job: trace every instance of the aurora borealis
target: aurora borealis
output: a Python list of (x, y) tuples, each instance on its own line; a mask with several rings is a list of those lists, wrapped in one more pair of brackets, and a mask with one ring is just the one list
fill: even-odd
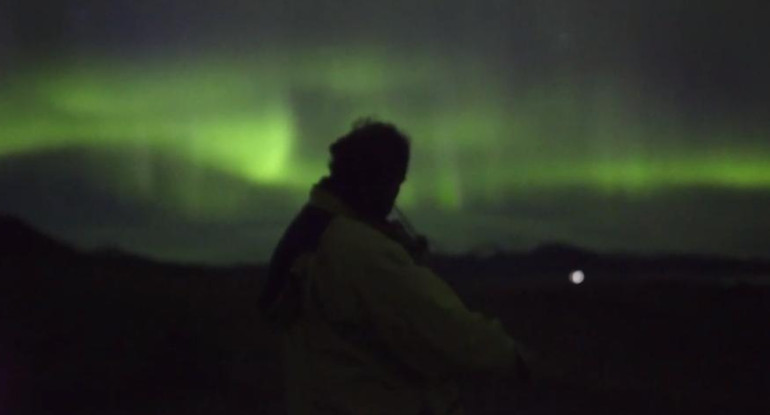
[[(42, 11), (26, 5), (0, 6), (3, 69), (0, 82), (0, 210), (19, 215), (80, 246), (114, 245), (165, 259), (211, 262), (263, 261), (313, 183), (325, 173), (328, 145), (359, 117), (369, 115), (396, 123), (412, 137), (414, 160), (398, 203), (441, 250), (460, 251), (493, 245), (521, 250), (555, 239), (601, 250), (699, 252), (770, 257), (770, 127), (767, 122), (770, 97), (756, 38), (766, 31), (748, 7), (700, 5), (697, 11), (677, 2), (630, 3), (626, 9), (615, 6), (596, 12), (590, 2), (441, 2), (318, 5), (269, 2), (259, 6), (236, 1), (189, 6), (180, 2), (94, 2), (70, 0)], [(29, 27), (35, 22), (48, 23), (48, 28)]]

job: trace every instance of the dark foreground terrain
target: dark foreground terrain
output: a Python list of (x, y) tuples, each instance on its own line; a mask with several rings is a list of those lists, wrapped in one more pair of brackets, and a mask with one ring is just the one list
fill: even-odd
[[(498, 255), (484, 259), (439, 257), (433, 265), (457, 290), (472, 308), (500, 317), (512, 334), (541, 355), (546, 380), (524, 389), (500, 380), (470, 376), (462, 381), (468, 414), (770, 414), (770, 286), (766, 284), (770, 269), (765, 263), (677, 257), (643, 259), (617, 256), (600, 256), (561, 246), (549, 246), (524, 255)], [(282, 414), (280, 371), (276, 340), (260, 321), (254, 302), (265, 274), (261, 267), (208, 268), (157, 263), (116, 252), (80, 253), (35, 232), (21, 222), (6, 218), (0, 220), (0, 414)], [(566, 275), (576, 267), (586, 271), (586, 283), (571, 286)]]

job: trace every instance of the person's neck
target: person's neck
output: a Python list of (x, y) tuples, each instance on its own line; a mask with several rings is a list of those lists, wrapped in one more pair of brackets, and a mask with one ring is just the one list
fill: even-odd
[(354, 187), (341, 183), (333, 178), (326, 176), (319, 182), (319, 186), (341, 200), (346, 205), (355, 213), (358, 218), (370, 223), (379, 225), (386, 221), (385, 217), (380, 218), (364, 209), (364, 205), (359, 199)]

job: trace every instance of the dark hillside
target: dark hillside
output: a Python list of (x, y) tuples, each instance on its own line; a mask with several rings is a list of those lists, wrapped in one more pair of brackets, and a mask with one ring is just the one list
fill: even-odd
[[(470, 307), (499, 317), (517, 338), (542, 355), (541, 368), (551, 378), (524, 391), (505, 381), (469, 376), (464, 382), (468, 414), (516, 413), (531, 414), (673, 414), (770, 413), (767, 391), (770, 380), (770, 332), (766, 323), (770, 312), (770, 292), (765, 263), (694, 257), (643, 258), (601, 255), (558, 245), (523, 254), (506, 253), (483, 259), (472, 257), (437, 257), (433, 267), (456, 288)], [(2, 218), (0, 227), (0, 412), (12, 414), (118, 414), (177, 413), (278, 414), (282, 408), (277, 339), (262, 325), (254, 303), (266, 270), (255, 266), (220, 268), (176, 265), (146, 260), (112, 250), (98, 253), (76, 252), (12, 218)], [(580, 285), (569, 284), (566, 273), (578, 267), (586, 271), (586, 281)]]

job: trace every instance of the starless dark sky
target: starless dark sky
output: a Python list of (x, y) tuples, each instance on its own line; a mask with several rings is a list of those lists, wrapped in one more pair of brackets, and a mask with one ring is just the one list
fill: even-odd
[(409, 180), (398, 203), (440, 249), (455, 252), (493, 246), (523, 250), (555, 239), (603, 251), (712, 253), (770, 257), (770, 97), (767, 6), (761, 1), (400, 1), (377, 2), (357, 1), (9, 1), (0, 3), (0, 210), (21, 216), (64, 239), (87, 248), (108, 244), (167, 259), (224, 263), (265, 260), (287, 222), (306, 199), (309, 187), (324, 174), (328, 145), (360, 115), (375, 115), (396, 123), (412, 136), (414, 157)]

